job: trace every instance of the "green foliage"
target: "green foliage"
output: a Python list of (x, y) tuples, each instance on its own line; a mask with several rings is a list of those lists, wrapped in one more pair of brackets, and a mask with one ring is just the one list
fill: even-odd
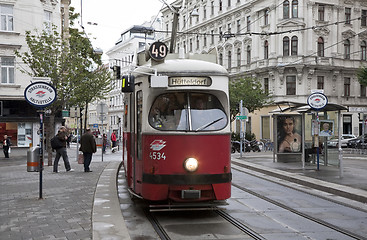
[(34, 34), (29, 31), (26, 32), (26, 40), (29, 50), (23, 53), (15, 52), (29, 68), (30, 70), (20, 69), (25, 73), (33, 77), (50, 77), (52, 85), (56, 88), (58, 96), (57, 101), (50, 107), (54, 112), (74, 106), (82, 106), (98, 99), (104, 98), (106, 94), (110, 89), (110, 85), (111, 78), (108, 69), (102, 66), (101, 56), (95, 53), (91, 44), (88, 38), (84, 37), (84, 33), (72, 28), (69, 29), (70, 37), (64, 41), (53, 25), (53, 32), (42, 31), (42, 33), (35, 32)]
[(363, 67), (359, 69), (357, 73), (357, 77), (360, 84), (364, 86), (367, 86), (367, 68), (365, 67)]
[(247, 77), (242, 79), (233, 80), (229, 82), (230, 107), (231, 119), (235, 121), (235, 117), (239, 112), (239, 106), (240, 100), (243, 100), (243, 106), (247, 108), (251, 112), (262, 108), (266, 104), (270, 103), (271, 99), (270, 95), (263, 90), (262, 85), (257, 79)]

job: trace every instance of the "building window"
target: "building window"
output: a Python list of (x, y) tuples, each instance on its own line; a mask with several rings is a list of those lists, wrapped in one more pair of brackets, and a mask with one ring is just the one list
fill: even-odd
[(298, 18), (298, 0), (293, 0), (292, 3), (292, 18)]
[(360, 85), (360, 96), (362, 97), (366, 97), (366, 86), (362, 85)]
[(345, 23), (347, 24), (351, 24), (351, 8), (345, 8)]
[(223, 1), (221, 0), (219, 0), (219, 11), (222, 11), (223, 7)]
[(214, 30), (211, 30), (211, 44), (214, 44)]
[(219, 55), (219, 64), (223, 66), (223, 55), (221, 52)]
[(214, 1), (212, 1), (211, 4), (211, 15), (214, 15)]
[(231, 66), (232, 60), (232, 52), (230, 51), (228, 51), (228, 69), (231, 69), (233, 67)]
[(223, 32), (222, 31), (222, 27), (219, 27), (219, 41), (222, 41), (222, 36)]
[(317, 76), (317, 89), (324, 89), (324, 76)]
[(206, 19), (207, 17), (207, 12), (206, 5), (204, 5), (203, 8), (203, 19)]
[(344, 78), (344, 96), (350, 96), (350, 78)]
[(231, 5), (231, 0), (228, 0), (228, 7), (232, 6)]
[(269, 79), (268, 78), (264, 78), (264, 92), (267, 94), (269, 94)]
[(204, 34), (203, 39), (203, 46), (206, 47), (207, 45), (207, 38), (206, 34)]
[(193, 40), (191, 39), (189, 39), (189, 51), (192, 52), (193, 50)]
[(247, 16), (247, 21), (246, 19), (247, 25), (247, 32), (251, 31), (250, 30), (251, 20), (250, 16)]
[(240, 67), (241, 65), (241, 48), (238, 48), (237, 51), (237, 67)]
[(361, 19), (361, 26), (367, 26), (367, 10), (362, 10)]
[(347, 38), (344, 42), (344, 55), (345, 59), (350, 59), (350, 42)]
[(291, 40), (291, 55), (293, 56), (298, 55), (298, 38), (297, 36), (293, 36)]
[(249, 46), (247, 46), (247, 64), (250, 64), (251, 62), (251, 47)]
[(264, 59), (268, 59), (268, 42), (267, 39), (264, 43)]
[(296, 95), (296, 76), (287, 76), (286, 79), (286, 95)]
[(318, 42), (317, 49), (317, 53), (319, 57), (324, 57), (324, 41), (322, 37), (319, 37), (318, 40), (317, 44)]
[(199, 36), (196, 36), (196, 49), (199, 49), (200, 45), (199, 44)]
[(289, 1), (287, 0), (283, 2), (283, 19), (288, 19), (289, 17)]
[(270, 116), (261, 116), (261, 133), (262, 139), (270, 139), (271, 134), (271, 130), (270, 125), (271, 127), (270, 123), (271, 124), (270, 120)]
[(264, 10), (264, 25), (268, 25), (269, 23), (269, 9), (265, 9), (267, 10)]
[(237, 27), (237, 33), (240, 33), (241, 29), (241, 20), (239, 20), (241, 19), (237, 20), (237, 25), (236, 23)]
[(365, 60), (365, 61), (367, 60), (366, 51), (366, 41), (362, 41), (361, 44), (361, 60)]
[(4, 31), (13, 31), (14, 29), (14, 24), (13, 26), (14, 21), (13, 16), (13, 6), (9, 5), (2, 5), (1, 3), (0, 7), (1, 19), (1, 30)]
[(231, 33), (231, 24), (230, 22), (227, 26), (227, 32), (230, 33)]
[(324, 15), (325, 17), (325, 6), (323, 5), (319, 5), (318, 8), (318, 19), (319, 21), (323, 21), (325, 20)]
[(47, 32), (51, 32), (52, 28), (52, 12), (48, 11), (44, 11), (44, 27)]
[(289, 37), (284, 37), (283, 40), (283, 56), (289, 56)]
[(8, 83), (14, 83), (14, 57), (1, 57), (1, 83), (5, 84)]

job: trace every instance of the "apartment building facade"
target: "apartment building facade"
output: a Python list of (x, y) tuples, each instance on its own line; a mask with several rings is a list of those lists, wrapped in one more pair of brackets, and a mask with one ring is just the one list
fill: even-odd
[[(343, 133), (352, 133), (358, 135), (362, 134), (363, 115), (367, 115), (367, 104), (366, 87), (359, 84), (356, 74), (359, 68), (367, 66), (366, 56), (367, 38), (367, 2), (362, 0), (318, 0), (314, 1), (306, 0), (190, 0), (184, 1), (178, 0), (171, 4), (178, 9), (178, 25), (175, 49), (184, 48), (186, 52), (202, 53), (217, 52), (217, 62), (227, 68), (231, 79), (236, 79), (248, 76), (255, 78), (261, 82), (265, 90), (271, 94), (275, 102), (286, 101), (305, 103), (312, 90), (318, 89), (323, 90), (330, 103), (335, 103), (348, 107), (348, 111), (343, 111)], [(274, 105), (250, 114), (249, 129), (259, 138), (272, 138), (273, 126), (271, 115), (273, 110), (278, 108)], [(167, 32), (164, 40), (169, 46), (174, 15), (170, 8), (166, 7), (163, 11), (163, 29)], [(330, 116), (336, 115), (332, 112)]]
[[(155, 17), (148, 21), (140, 25), (134, 25), (123, 31), (113, 47), (105, 53), (108, 55), (110, 68), (119, 67), (120, 74), (121, 76), (129, 73), (134, 69), (134, 55), (138, 52), (143, 51), (153, 42), (158, 38), (154, 31), (161, 29), (161, 19)], [(116, 79), (116, 75), (113, 80), (113, 89), (109, 94), (109, 99), (107, 100), (108, 110), (108, 114), (106, 122), (108, 125), (108, 130), (109, 136), (113, 130), (117, 132), (119, 137), (121, 137), (122, 121), (124, 114), (123, 93), (121, 92), (122, 84), (122, 79)]]
[(60, 1), (54, 0), (0, 0), (1, 27), (0, 32), (0, 73), (1, 77), (0, 86), (0, 140), (5, 134), (10, 136), (13, 146), (24, 147), (28, 147), (31, 143), (35, 145), (39, 142), (39, 117), (36, 109), (26, 102), (24, 95), (25, 88), (31, 83), (32, 77), (22, 72), (25, 70), (29, 70), (22, 60), (15, 55), (15, 51), (22, 53), (27, 51), (27, 45), (25, 39), (25, 31), (35, 32), (36, 28), (39, 33), (44, 29), (50, 29), (52, 24), (56, 26), (58, 31), (68, 26), (65, 20), (65, 14), (68, 15), (68, 11), (70, 0), (64, 0)]

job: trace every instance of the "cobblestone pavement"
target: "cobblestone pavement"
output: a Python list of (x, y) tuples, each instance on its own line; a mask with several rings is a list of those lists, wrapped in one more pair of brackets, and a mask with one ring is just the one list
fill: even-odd
[(40, 176), (39, 172), (27, 172), (27, 157), (23, 154), (19, 154), (22, 156), (11, 156), (10, 160), (5, 160), (1, 155), (0, 160), (0, 180), (1, 184), (0, 195), (0, 239), (71, 239), (92, 239), (92, 223), (91, 216), (95, 190), (100, 175), (109, 161), (118, 161), (120, 153), (111, 153), (104, 155), (104, 162), (101, 161), (101, 151), (94, 154), (91, 166), (92, 173), (85, 173), (83, 169), (83, 165), (78, 164), (75, 159), (76, 153), (76, 146), (72, 146), (68, 151), (69, 159), (74, 172), (66, 172), (62, 159), (60, 160), (59, 173), (52, 173), (52, 166), (45, 166), (43, 173), (42, 188), (42, 194), (43, 198), (39, 200), (40, 186)]

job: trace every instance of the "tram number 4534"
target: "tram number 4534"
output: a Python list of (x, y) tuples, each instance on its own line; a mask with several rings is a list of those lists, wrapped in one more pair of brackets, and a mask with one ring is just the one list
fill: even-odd
[(164, 152), (160, 153), (162, 152), (150, 152), (149, 157), (150, 155), (150, 159), (155, 160), (166, 160), (166, 156)]

